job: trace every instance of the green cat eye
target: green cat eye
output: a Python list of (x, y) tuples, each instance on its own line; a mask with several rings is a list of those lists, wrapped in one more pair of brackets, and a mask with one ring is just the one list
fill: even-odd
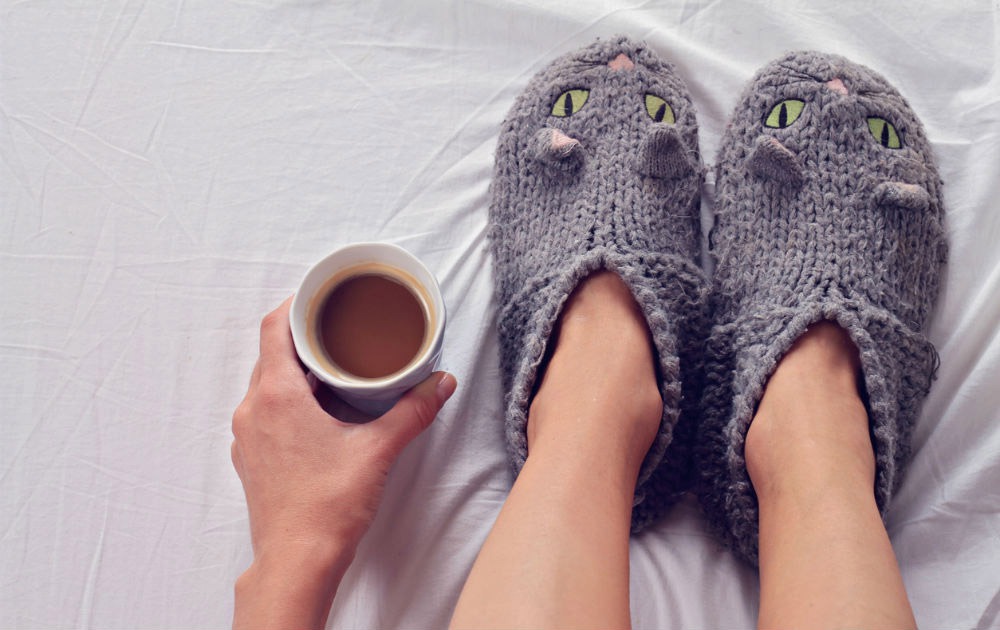
[(564, 92), (558, 96), (552, 108), (551, 114), (558, 117), (568, 117), (578, 112), (585, 104), (589, 96), (589, 90), (585, 89), (572, 89)]
[(894, 126), (883, 118), (875, 117), (870, 117), (867, 119), (869, 129), (874, 138), (884, 147), (892, 149), (897, 149), (901, 148), (901, 144), (899, 136)]
[(795, 122), (800, 116), (804, 107), (804, 102), (796, 99), (788, 99), (777, 104), (771, 111), (765, 119), (764, 123), (767, 127), (776, 128), (786, 128)]
[(668, 103), (662, 98), (653, 94), (645, 94), (645, 105), (647, 113), (654, 122), (661, 122), (669, 124), (675, 124), (675, 119), (674, 112)]

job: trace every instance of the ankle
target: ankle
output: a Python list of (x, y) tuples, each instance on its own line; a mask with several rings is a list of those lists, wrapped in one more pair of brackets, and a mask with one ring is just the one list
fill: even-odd
[(811, 325), (794, 343), (779, 363), (768, 381), (767, 390), (799, 389), (803, 386), (832, 390), (843, 395), (859, 395), (860, 390), (861, 366), (857, 348), (846, 331), (836, 323), (824, 320)]
[(867, 412), (858, 387), (861, 375), (857, 350), (844, 329), (827, 321), (813, 326), (799, 338), (779, 364), (769, 380), (746, 437), (745, 454), (748, 472), (758, 495), (774, 492), (814, 492), (818, 486), (833, 484), (844, 490), (855, 489), (871, 494), (874, 481), (874, 456)]
[(548, 439), (564, 444), (571, 440), (575, 442), (575, 453), (592, 446), (615, 453), (637, 471), (659, 428), (663, 407), (655, 371), (655, 354), (644, 316), (628, 289), (617, 275), (607, 271), (600, 271), (584, 279), (567, 301), (559, 320), (558, 329), (551, 342), (550, 358), (541, 375), (539, 388), (530, 406), (527, 430), (529, 453), (541, 442)]

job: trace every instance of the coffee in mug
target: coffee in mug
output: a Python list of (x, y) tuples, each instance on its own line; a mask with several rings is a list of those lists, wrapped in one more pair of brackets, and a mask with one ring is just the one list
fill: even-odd
[(384, 378), (403, 370), (417, 357), (428, 342), (431, 320), (427, 305), (428, 299), (420, 294), (419, 283), (405, 272), (381, 264), (371, 263), (349, 268), (329, 281), (324, 295), (313, 303), (317, 312), (309, 319), (316, 323), (311, 340), (327, 368), (349, 378), (372, 379)]
[(337, 250), (313, 266), (307, 273), (293, 299), (290, 316), (290, 326), (296, 351), (302, 361), (318, 380), (334, 389), (345, 402), (368, 414), (377, 415), (386, 411), (409, 389), (429, 376), (437, 366), (442, 349), (445, 320), (445, 306), (436, 278), (418, 259), (402, 248), (389, 243), (357, 243)]

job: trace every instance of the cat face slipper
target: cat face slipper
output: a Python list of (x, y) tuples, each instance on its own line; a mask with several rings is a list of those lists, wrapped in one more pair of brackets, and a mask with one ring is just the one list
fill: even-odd
[(698, 150), (695, 114), (687, 89), (671, 65), (660, 59), (644, 45), (619, 38), (598, 42), (556, 60), (532, 79), (511, 109), (499, 135), (489, 214), (506, 415), (505, 432), (513, 467), (517, 472), (527, 457), (526, 427), (529, 404), (550, 337), (565, 301), (579, 282), (597, 270), (606, 269), (619, 274), (640, 307), (653, 337), (664, 409), (660, 430), (639, 475), (632, 526), (637, 530), (657, 516), (684, 486), (686, 446), (693, 423), (685, 422), (697, 400), (697, 361), (701, 353), (707, 287), (697, 263), (700, 246), (699, 198), (703, 172)]
[(716, 265), (712, 305), (714, 324), (706, 347), (705, 389), (696, 460), (701, 479), (699, 491), (706, 514), (734, 550), (755, 563), (757, 551), (757, 505), (744, 460), (744, 438), (769, 376), (794, 341), (815, 321), (832, 320), (843, 326), (859, 349), (877, 467), (875, 495), (882, 512), (900, 481), (912, 429), (936, 368), (937, 354), (922, 333), (929, 321), (947, 252), (941, 184), (920, 122), (901, 95), (876, 72), (835, 55), (798, 51), (764, 66), (746, 89), (722, 141), (717, 166), (717, 209), (710, 242)]

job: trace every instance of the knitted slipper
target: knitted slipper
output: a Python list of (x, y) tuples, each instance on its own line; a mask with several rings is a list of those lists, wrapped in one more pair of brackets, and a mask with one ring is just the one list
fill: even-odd
[(506, 438), (515, 473), (527, 458), (526, 424), (530, 400), (541, 375), (539, 369), (563, 304), (581, 279), (602, 268), (618, 273), (641, 308), (654, 339), (664, 410), (659, 433), (641, 468), (632, 525), (636, 531), (660, 514), (683, 485), (687, 469), (684, 458), (684, 425), (677, 425), (683, 411), (696, 405), (695, 358), (700, 354), (707, 286), (696, 262), (700, 249), (699, 195), (703, 172), (698, 150), (695, 114), (687, 89), (673, 68), (640, 43), (622, 37), (598, 42), (556, 60), (534, 77), (512, 107), (499, 135), (491, 197), (489, 234), (494, 263), (502, 374), (506, 397)]
[(923, 129), (905, 100), (879, 74), (838, 56), (809, 52), (791, 53), (763, 68), (745, 91), (722, 141), (717, 166), (717, 209), (709, 244), (716, 262), (713, 301), (714, 325), (705, 351), (706, 388), (696, 456), (703, 507), (729, 545), (754, 564), (757, 559), (758, 512), (756, 498), (746, 470), (743, 441), (767, 381), (779, 360), (809, 325), (823, 319), (839, 322), (859, 349), (877, 467), (875, 495), (882, 514), (899, 483), (909, 449), (910, 434), (937, 366), (937, 353), (921, 332), (927, 324), (947, 254), (941, 185)]

